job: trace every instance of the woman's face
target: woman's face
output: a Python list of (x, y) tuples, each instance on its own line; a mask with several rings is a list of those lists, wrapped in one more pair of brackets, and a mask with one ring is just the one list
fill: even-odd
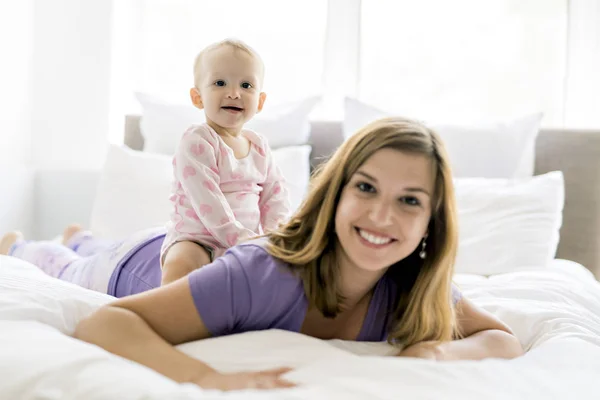
[(344, 258), (355, 267), (368, 271), (381, 271), (410, 255), (421, 243), (430, 222), (435, 182), (435, 173), (432, 161), (424, 155), (406, 153), (391, 149), (382, 149), (373, 154), (355, 173), (343, 189), (335, 217), (335, 229)]

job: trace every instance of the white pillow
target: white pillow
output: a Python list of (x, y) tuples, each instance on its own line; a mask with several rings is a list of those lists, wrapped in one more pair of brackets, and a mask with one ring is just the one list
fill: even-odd
[[(556, 253), (562, 221), (562, 210), (564, 202), (564, 185), (562, 172), (553, 172), (532, 178), (515, 180), (475, 178), (456, 178), (455, 185), (460, 232), (458, 257), (456, 268), (457, 272), (487, 275), (546, 266)], [(170, 207), (169, 197), (172, 177), (171, 157), (140, 152), (113, 145), (109, 150), (101, 176), (92, 212), (90, 229), (99, 237), (119, 238), (147, 228), (164, 225), (168, 218)], [(310, 146), (305, 145), (273, 150), (275, 161), (288, 181), (292, 210), (296, 209), (306, 194), (309, 182), (309, 162)]]
[(311, 145), (301, 145), (299, 146), (291, 146), (276, 149), (272, 151), (274, 162), (280, 169), (286, 180), (287, 187), (289, 191), (290, 205), (291, 210), (296, 210), (304, 198), (308, 190), (310, 177), (310, 163)]
[(126, 236), (143, 229), (164, 225), (169, 218), (170, 206), (169, 198), (171, 189), (172, 175), (171, 157), (164, 155), (145, 153), (114, 145), (110, 145), (101, 174), (90, 220), (90, 228), (98, 237), (119, 238)]
[[(515, 178), (533, 177), (535, 154), (535, 142), (538, 134), (542, 113), (535, 113), (509, 122), (476, 126), (458, 126), (429, 124), (439, 134), (447, 149), (453, 171), (454, 177)], [(344, 138), (348, 138), (364, 125), (376, 119), (393, 115), (350, 98), (345, 98), (345, 115), (343, 123)]]
[[(205, 113), (191, 105), (169, 103), (158, 98), (144, 93), (135, 93), (136, 97), (142, 107), (142, 114), (140, 122), (140, 130), (144, 140), (144, 152), (173, 155), (179, 140), (184, 131), (191, 125), (205, 122)], [(320, 97), (311, 97), (300, 101), (287, 103), (275, 106), (266, 105), (264, 109), (245, 125), (249, 129), (254, 130), (265, 137), (272, 148), (307, 144), (310, 134), (310, 122), (308, 118), (313, 108), (319, 101)]]
[[(92, 211), (90, 228), (98, 237), (118, 238), (129, 235), (140, 230), (163, 225), (168, 221), (171, 204), (168, 199), (171, 191), (172, 173), (172, 157), (160, 154), (153, 154), (131, 150), (129, 148), (111, 145), (101, 175)], [(272, 151), (274, 162), (278, 165), (286, 179), (290, 194), (291, 209), (296, 210), (303, 198), (308, 188), (310, 172), (310, 155), (311, 147), (307, 145), (280, 148)]]
[(483, 275), (491, 275), (535, 268), (546, 268), (555, 256), (559, 240), (559, 231), (562, 224), (562, 213), (564, 202), (564, 180), (562, 172), (556, 171), (526, 179), (511, 180), (507, 179), (461, 178), (455, 179), (455, 187), (459, 226), (459, 245), (456, 272)]

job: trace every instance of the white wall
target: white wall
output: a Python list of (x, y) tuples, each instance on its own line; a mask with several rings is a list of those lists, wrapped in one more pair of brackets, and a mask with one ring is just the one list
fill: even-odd
[(111, 21), (113, 0), (30, 0), (8, 1), (1, 0), (0, 5), (0, 43), (3, 54), (0, 72), (0, 234), (8, 230), (21, 229), (30, 237), (45, 238), (57, 234), (64, 225), (74, 221), (87, 223), (94, 189), (96, 172), (102, 164), (107, 146), (109, 111)]
[(34, 14), (33, 119), (32, 125), (33, 139), (33, 158), (36, 165), (41, 168), (97, 168), (102, 164), (105, 153), (99, 149), (106, 149), (109, 102), (111, 21), (112, 1), (104, 0), (35, 0)]
[(35, 0), (34, 17), (34, 41), (32, 147), (34, 164), (36, 168), (36, 238), (49, 238), (59, 233), (63, 227), (72, 222), (87, 224), (95, 191), (96, 171), (103, 163), (107, 145), (109, 112), (112, 0)]
[(0, 162), (30, 164), (44, 168), (98, 168), (105, 157), (100, 149), (106, 148), (109, 105), (112, 1), (104, 0), (20, 0), (0, 2), (0, 39), (2, 46), (3, 58), (0, 67), (0, 131), (2, 140), (0, 148)]
[(31, 108), (33, 41), (33, 0), (21, 0), (17, 1), (0, 1), (0, 46), (3, 56), (0, 65), (0, 232), (16, 229), (20, 229), (26, 233), (33, 233), (34, 195), (34, 175), (29, 165), (31, 158)]
[(20, 164), (27, 163), (30, 158), (30, 151), (29, 144), (30, 140), (31, 92), (31, 81), (33, 49), (33, 0), (23, 0), (18, 2), (0, 1), (0, 40), (3, 56), (0, 65), (0, 133), (1, 137), (0, 152), (0, 164)]
[(29, 237), (37, 235), (37, 228), (35, 222), (35, 217), (36, 213), (35, 208), (35, 174), (32, 168), (22, 165), (16, 167), (13, 165), (6, 169), (5, 164), (0, 163), (0, 183), (1, 187), (0, 196), (0, 235), (8, 231), (19, 230)]
[(52, 238), (61, 233), (65, 226), (71, 223), (76, 222), (88, 228), (99, 176), (99, 172), (91, 170), (66, 169), (46, 169), (38, 170), (36, 174), (36, 228), (35, 237), (45, 239)]

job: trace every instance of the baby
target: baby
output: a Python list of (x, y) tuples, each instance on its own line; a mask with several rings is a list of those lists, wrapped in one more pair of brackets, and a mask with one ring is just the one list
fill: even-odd
[(165, 240), (161, 250), (162, 284), (171, 282), (212, 261), (227, 249), (242, 240), (270, 231), (287, 218), (290, 211), (288, 193), (283, 176), (275, 164), (266, 139), (251, 130), (244, 129), (244, 124), (262, 110), (266, 97), (262, 90), (264, 66), (258, 54), (241, 41), (227, 40), (210, 45), (200, 52), (194, 63), (194, 86), (189, 92), (194, 107), (204, 110), (207, 123), (192, 126), (183, 134), (173, 159), (174, 180), (170, 199), (172, 207)]

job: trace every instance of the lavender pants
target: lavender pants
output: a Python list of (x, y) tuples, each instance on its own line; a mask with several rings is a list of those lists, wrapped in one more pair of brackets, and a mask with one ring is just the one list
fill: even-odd
[(93, 290), (103, 293), (114, 294), (108, 285), (116, 270), (120, 270), (124, 263), (139, 249), (151, 240), (164, 234), (164, 228), (154, 228), (142, 231), (122, 240), (109, 240), (96, 238), (88, 231), (81, 231), (73, 235), (64, 245), (53, 241), (19, 241), (11, 247), (9, 255), (29, 262), (35, 265), (48, 275)]

